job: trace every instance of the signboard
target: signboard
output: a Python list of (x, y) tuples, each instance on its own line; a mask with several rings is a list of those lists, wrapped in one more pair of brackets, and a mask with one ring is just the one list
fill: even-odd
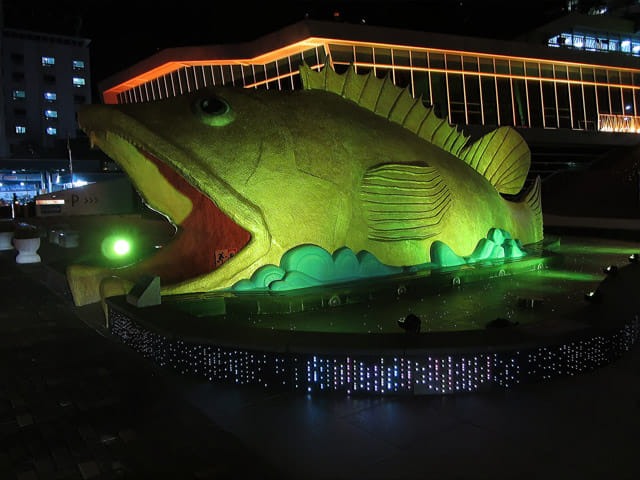
[(108, 215), (133, 213), (136, 208), (132, 186), (128, 179), (124, 178), (105, 181), (37, 196), (35, 200), (37, 216), (68, 215)]

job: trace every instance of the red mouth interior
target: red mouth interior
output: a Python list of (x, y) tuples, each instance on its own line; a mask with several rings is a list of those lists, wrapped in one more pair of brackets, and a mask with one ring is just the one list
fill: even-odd
[(210, 199), (188, 183), (185, 179), (165, 164), (148, 153), (141, 150), (145, 157), (155, 164), (160, 172), (174, 188), (191, 200), (193, 207), (188, 217), (183, 220), (174, 239), (157, 254), (138, 265), (132, 267), (137, 275), (145, 273), (159, 276), (162, 284), (174, 284), (213, 271), (240, 251), (250, 241), (250, 234), (224, 214)]

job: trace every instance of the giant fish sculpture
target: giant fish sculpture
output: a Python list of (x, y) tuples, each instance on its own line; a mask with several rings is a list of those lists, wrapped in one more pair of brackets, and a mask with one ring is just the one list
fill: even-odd
[[(518, 202), (506, 200), (501, 194), (517, 195), (522, 190), (530, 164), (530, 150), (516, 130), (503, 126), (471, 143), (465, 135), (388, 78), (380, 79), (372, 74), (358, 75), (353, 68), (340, 75), (329, 66), (317, 72), (302, 64), (299, 71), (305, 89), (291, 92), (229, 88), (207, 88), (185, 95), (150, 103), (87, 106), (78, 113), (79, 123), (96, 145), (121, 165), (150, 208), (163, 213), (178, 229), (174, 240), (154, 256), (134, 266), (115, 270), (76, 265), (66, 271), (76, 305), (99, 301), (101, 280), (116, 275), (132, 285), (141, 274), (160, 275), (164, 293), (171, 294), (216, 290), (231, 287), (266, 265), (278, 265), (283, 255), (298, 246), (312, 243), (331, 253), (345, 246), (355, 252), (368, 251), (385, 265), (408, 266), (430, 262), (430, 246), (443, 241), (459, 255), (468, 255), (491, 228), (504, 229), (525, 245), (542, 240), (542, 222), (539, 178)], [(216, 261), (216, 252), (238, 252), (224, 264)]]

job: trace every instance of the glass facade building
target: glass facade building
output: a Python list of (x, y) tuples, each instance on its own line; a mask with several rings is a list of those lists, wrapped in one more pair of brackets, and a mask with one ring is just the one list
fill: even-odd
[(409, 88), (413, 96), (421, 96), (424, 102), (435, 107), (437, 114), (458, 125), (478, 125), (490, 127), (506, 125), (523, 128), (564, 129), (583, 131), (632, 131), (624, 128), (639, 125), (640, 110), (640, 68), (554, 59), (554, 53), (562, 49), (546, 48), (548, 55), (509, 55), (473, 50), (473, 43), (465, 50), (377, 41), (352, 40), (334, 37), (311, 37), (247, 58), (216, 58), (167, 62), (102, 91), (106, 103), (131, 103), (153, 101), (193, 91), (210, 85), (287, 90), (300, 88), (298, 68), (303, 61), (314, 68), (322, 68), (328, 60), (339, 73), (353, 65), (358, 73), (372, 71), (379, 77), (389, 75), (397, 85)]

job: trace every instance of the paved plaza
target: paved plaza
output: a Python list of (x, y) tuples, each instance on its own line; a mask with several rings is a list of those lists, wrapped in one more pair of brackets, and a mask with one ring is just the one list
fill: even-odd
[(212, 384), (162, 370), (116, 341), (104, 328), (100, 305), (73, 307), (62, 274), (48, 264), (49, 250), (44, 246), (42, 264), (15, 265), (13, 252), (0, 252), (0, 286), (3, 304), (0, 314), (0, 479), (68, 479), (152, 478), (191, 479), (236, 478), (352, 479), (357, 478), (546, 478), (639, 478), (640, 466), (638, 461), (640, 418), (640, 352), (638, 346), (611, 365), (583, 375), (497, 392), (450, 396), (380, 397), (310, 396), (291, 392), (277, 393), (258, 388)]
[(40, 479), (183, 478), (187, 479), (242, 478), (280, 478), (275, 469), (230, 434), (217, 426), (184, 399), (172, 377), (96, 329), (90, 327), (81, 319), (90, 317), (100, 322), (100, 305), (91, 305), (80, 312), (71, 303), (63, 288), (51, 291), (43, 281), (60, 283), (61, 277), (42, 264), (16, 265), (13, 261), (16, 252), (0, 252), (0, 291), (3, 305), (0, 313), (0, 478), (25, 480)]

